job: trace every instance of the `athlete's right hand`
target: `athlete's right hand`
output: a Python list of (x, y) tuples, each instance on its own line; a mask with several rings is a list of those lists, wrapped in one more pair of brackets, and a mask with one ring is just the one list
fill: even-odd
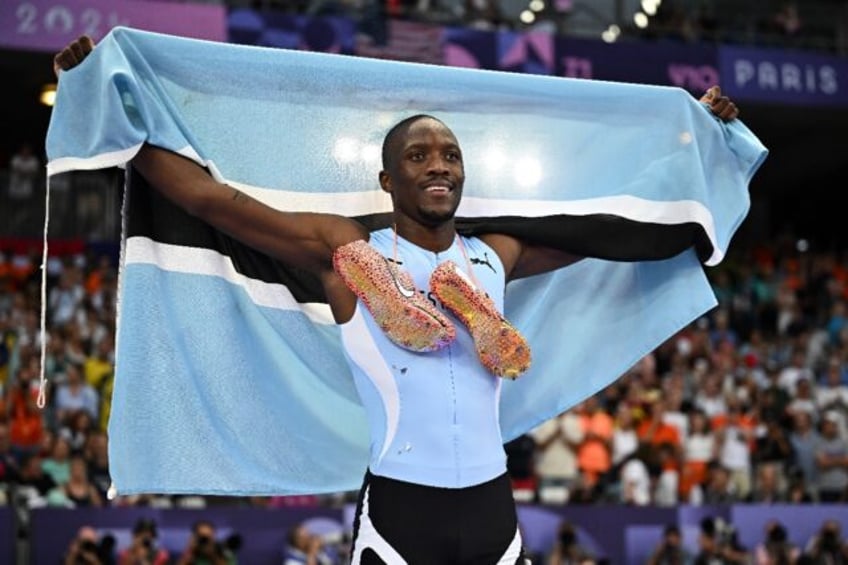
[(94, 42), (90, 37), (83, 35), (69, 44), (54, 56), (53, 66), (55, 75), (58, 79), (59, 72), (63, 70), (67, 71), (79, 65), (88, 55), (94, 47)]

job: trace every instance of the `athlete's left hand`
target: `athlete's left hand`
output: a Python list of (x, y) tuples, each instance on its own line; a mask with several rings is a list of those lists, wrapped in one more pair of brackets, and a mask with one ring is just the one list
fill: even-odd
[(699, 101), (707, 105), (713, 114), (724, 121), (730, 121), (738, 117), (739, 111), (736, 105), (726, 96), (722, 95), (720, 87), (716, 85), (708, 89), (705, 94), (701, 97)]

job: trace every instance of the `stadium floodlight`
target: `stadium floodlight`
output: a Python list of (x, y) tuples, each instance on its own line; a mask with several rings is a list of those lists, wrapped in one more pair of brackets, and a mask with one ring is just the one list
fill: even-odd
[(660, 3), (656, 0), (641, 0), (641, 6), (642, 10), (646, 15), (651, 16), (655, 16)]
[(612, 43), (616, 41), (620, 35), (621, 31), (619, 26), (615, 24), (611, 24), (601, 35), (602, 40), (607, 43)]
[(544, 0), (531, 0), (529, 4), (529, 9), (535, 12), (540, 12), (545, 9), (545, 4)]
[(49, 107), (53, 106), (55, 102), (57, 85), (54, 83), (48, 83), (43, 85), (39, 95), (39, 99), (40, 103)]

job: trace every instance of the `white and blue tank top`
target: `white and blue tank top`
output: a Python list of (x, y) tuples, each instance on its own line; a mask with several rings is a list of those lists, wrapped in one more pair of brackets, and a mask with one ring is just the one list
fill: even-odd
[[(360, 300), (352, 319), (341, 326), (342, 342), (360, 398), (366, 410), (371, 436), (369, 467), (373, 474), (407, 482), (445, 488), (464, 488), (493, 479), (506, 471), (506, 459), (499, 424), (499, 404), (501, 380), (487, 371), (478, 359), (471, 335), (462, 323), (451, 315), (433, 296), (429, 288), (429, 276), (439, 264), (452, 259), (463, 272), (469, 269), (458, 239), (444, 252), (432, 252), (397, 237), (397, 259), (400, 268), (411, 274), (418, 290), (437, 305), (456, 325), (457, 337), (452, 343), (435, 352), (416, 353), (399, 347), (387, 338)], [(505, 282), (504, 268), (494, 250), (477, 238), (462, 238), (474, 276), (502, 313)], [(391, 228), (372, 232), (369, 244), (389, 259), (394, 256), (394, 234)]]

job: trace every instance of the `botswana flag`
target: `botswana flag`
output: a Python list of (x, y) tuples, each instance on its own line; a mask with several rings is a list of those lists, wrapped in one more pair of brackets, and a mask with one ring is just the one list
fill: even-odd
[[(767, 152), (740, 121), (722, 125), (683, 90), (472, 70), (211, 43), (116, 28), (80, 67), (61, 76), (47, 141), (49, 173), (127, 164), (144, 142), (172, 150), (205, 166), (212, 175), (279, 209), (342, 213), (375, 228), (385, 226), (391, 202), (377, 185), (382, 137), (391, 125), (413, 113), (431, 113), (451, 126), (464, 149), (467, 177), (460, 226), (465, 233), (499, 231), (592, 257), (555, 272), (508, 284), (505, 314), (525, 333), (534, 350), (534, 367), (516, 382), (504, 382), (500, 415), (505, 440), (511, 439), (611, 383), (632, 364), (716, 304), (702, 267), (718, 263), (749, 206), (747, 184)], [(125, 206), (115, 389), (109, 430), (111, 471), (118, 493), (281, 494), (356, 490), (367, 464), (369, 439), (364, 415), (340, 348), (340, 337), (316, 280), (251, 250), (173, 207), (131, 173)]]

